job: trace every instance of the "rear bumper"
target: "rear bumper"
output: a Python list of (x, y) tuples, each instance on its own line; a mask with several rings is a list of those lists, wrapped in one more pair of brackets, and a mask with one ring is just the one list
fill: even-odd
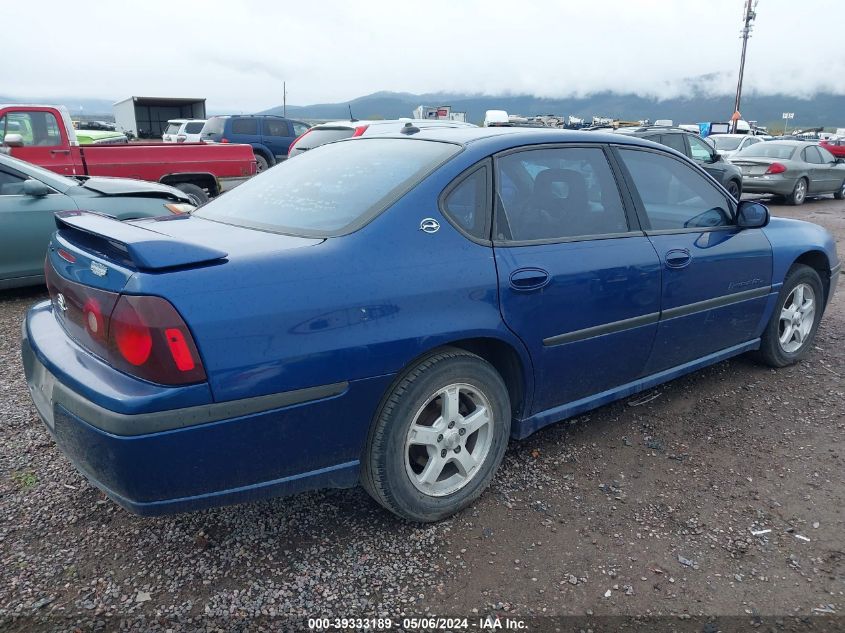
[[(37, 411), (61, 450), (82, 474), (114, 500), (134, 513), (148, 515), (174, 513), (259, 499), (327, 487), (349, 487), (358, 483), (359, 459), (371, 417), (391, 377), (380, 377), (346, 383), (328, 390), (296, 395), (297, 401), (286, 405), (283, 399), (260, 411), (246, 401), (219, 404), (229, 409), (229, 417), (196, 422), (196, 414), (205, 408), (225, 414), (226, 408), (217, 409), (218, 404), (167, 409), (163, 411), (128, 414), (107, 409), (69, 387), (63, 376), (72, 371), (85, 379), (95, 358), (80, 349), (73, 368), (51, 356), (51, 348), (38, 346), (42, 339), (49, 341), (57, 335), (53, 327), (64, 333), (56, 321), (36, 318), (47, 308), (42, 304), (32, 309), (22, 329), (22, 356), (28, 385)], [(109, 368), (117, 376), (131, 378)]]
[(785, 196), (791, 194), (797, 181), (793, 179), (785, 179), (777, 175), (771, 176), (752, 176), (744, 175), (742, 185), (743, 193), (767, 193)]

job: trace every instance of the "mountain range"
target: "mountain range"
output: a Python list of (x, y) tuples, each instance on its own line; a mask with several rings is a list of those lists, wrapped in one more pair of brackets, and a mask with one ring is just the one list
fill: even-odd
[[(287, 107), (287, 116), (311, 119), (348, 119), (350, 108), (354, 117), (359, 119), (409, 117), (418, 105), (432, 106), (449, 105), (453, 111), (466, 112), (468, 122), (481, 123), (487, 109), (502, 109), (509, 113), (527, 116), (544, 114), (571, 115), (583, 118), (601, 116), (627, 120), (656, 119), (671, 119), (676, 123), (694, 123), (702, 121), (727, 121), (733, 112), (734, 96), (718, 96), (696, 95), (692, 97), (660, 100), (632, 94), (621, 94), (607, 91), (580, 97), (544, 98), (527, 95), (511, 95), (495, 96), (439, 93), (421, 94), (390, 92), (379, 92), (346, 102)], [(749, 94), (743, 98), (741, 110), (744, 119), (757, 121), (761, 124), (779, 124), (785, 111), (796, 113), (789, 126), (845, 126), (845, 95), (821, 93), (809, 98), (800, 98), (789, 95), (765, 95)], [(281, 114), (283, 109), (280, 105), (262, 112), (266, 114)]]
[[(312, 120), (347, 119), (350, 111), (357, 119), (410, 117), (418, 105), (436, 106), (450, 105), (453, 111), (466, 112), (468, 122), (481, 123), (487, 109), (503, 109), (512, 114), (530, 115), (551, 114), (589, 118), (595, 115), (628, 120), (651, 119), (671, 119), (676, 123), (694, 123), (702, 121), (727, 121), (733, 110), (733, 95), (711, 96), (692, 89), (689, 97), (658, 100), (633, 94), (624, 94), (607, 91), (579, 97), (543, 98), (530, 95), (504, 95), (500, 96), (445, 93), (418, 94), (381, 91), (344, 102), (315, 104), (302, 106), (288, 105), (286, 109), (288, 117)], [(764, 125), (781, 125), (783, 112), (795, 112), (789, 127), (833, 126), (845, 127), (845, 96), (822, 92), (809, 98), (789, 95), (763, 95), (750, 93), (743, 98), (741, 112), (745, 120), (755, 120)], [(58, 103), (66, 105), (74, 115), (111, 115), (113, 100), (72, 97), (45, 99), (0, 96), (0, 103)], [(282, 105), (261, 112), (263, 114), (282, 114)], [(210, 115), (226, 113), (210, 103), (208, 109)]]

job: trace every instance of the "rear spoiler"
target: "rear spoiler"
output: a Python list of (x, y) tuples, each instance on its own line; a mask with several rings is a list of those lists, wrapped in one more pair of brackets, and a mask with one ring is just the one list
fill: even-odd
[(129, 224), (102, 214), (84, 211), (63, 211), (55, 214), (56, 224), (60, 235), (108, 258), (137, 269), (156, 270), (200, 264), (225, 259), (228, 253), (204, 246), (183, 241), (134, 224)]

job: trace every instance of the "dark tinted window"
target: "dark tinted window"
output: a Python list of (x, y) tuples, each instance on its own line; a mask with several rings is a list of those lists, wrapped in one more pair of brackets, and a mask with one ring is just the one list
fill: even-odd
[(195, 134), (199, 133), (203, 130), (204, 124), (203, 122), (191, 122), (186, 124), (185, 132), (189, 134)]
[(264, 134), (270, 136), (286, 137), (290, 135), (287, 122), (275, 119), (264, 119)]
[(415, 185), (426, 175), (461, 149), (456, 144), (407, 139), (363, 139), (323, 146), (302, 154), (259, 175), (207, 204), (196, 212), (197, 216), (237, 225), (298, 235), (315, 236), (339, 235), (352, 230), (382, 210)]
[(335, 141), (351, 137), (355, 131), (351, 128), (313, 128), (297, 145), (298, 148), (312, 148)]
[(224, 130), (226, 118), (224, 117), (213, 117), (205, 123), (202, 129), (202, 137), (221, 135)]
[(685, 155), (688, 153), (685, 145), (683, 134), (673, 134), (670, 133), (661, 135), (659, 142)]
[(694, 169), (671, 157), (652, 152), (621, 149), (620, 154), (631, 175), (653, 230), (715, 227), (732, 224), (732, 213), (726, 197)]
[(231, 134), (258, 135), (258, 124), (257, 119), (251, 118), (233, 118), (231, 125)]
[(814, 164), (822, 164), (823, 162), (821, 156), (816, 147), (810, 146), (805, 148), (803, 152), (805, 161)]
[(597, 148), (555, 149), (528, 150), (507, 155), (497, 161), (497, 207), (495, 236), (501, 240), (546, 240), (625, 232), (629, 229), (615, 181), (603, 151)]
[(451, 219), (472, 236), (482, 239), (489, 239), (489, 203), (488, 186), (489, 180), (487, 167), (482, 167), (466, 177), (448, 193), (443, 202), (443, 210)]

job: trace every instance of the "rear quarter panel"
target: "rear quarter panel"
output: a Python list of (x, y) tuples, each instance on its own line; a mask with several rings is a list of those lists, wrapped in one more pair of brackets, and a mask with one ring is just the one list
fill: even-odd
[(831, 234), (820, 226), (804, 221), (785, 218), (773, 217), (768, 225), (763, 229), (772, 246), (773, 256), (773, 288), (777, 289), (781, 287), (788, 271), (798, 258), (807, 253), (816, 251), (824, 254), (829, 264), (829, 269), (835, 268), (839, 264), (839, 260), (834, 240)]

